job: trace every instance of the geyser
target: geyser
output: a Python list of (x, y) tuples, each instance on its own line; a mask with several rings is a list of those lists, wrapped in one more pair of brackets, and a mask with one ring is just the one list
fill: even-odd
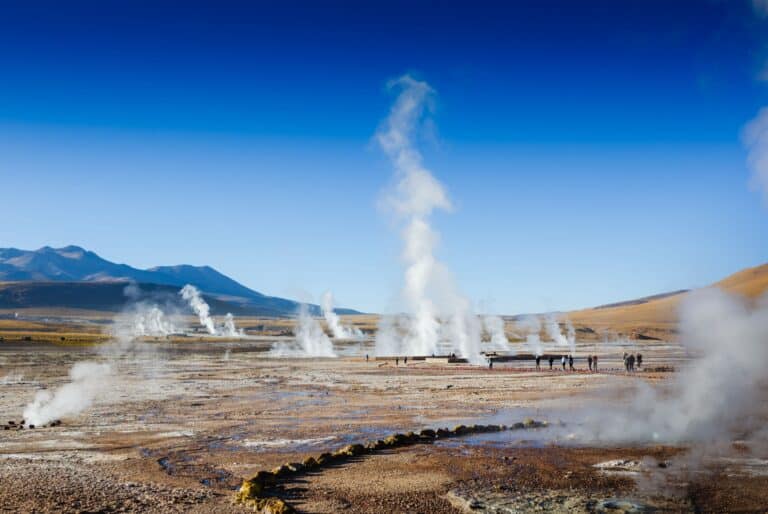
[(217, 331), (217, 334), (227, 337), (242, 337), (245, 335), (243, 330), (238, 330), (235, 325), (234, 316), (230, 313), (225, 314), (225, 320)]
[(59, 418), (79, 413), (90, 406), (98, 394), (104, 390), (105, 384), (112, 370), (110, 364), (86, 361), (76, 363), (71, 369), (69, 373), (71, 381), (63, 385), (52, 393), (46, 390), (38, 391), (32, 403), (28, 404), (23, 413), (23, 417), (29, 424), (42, 425)]
[(211, 335), (215, 335), (216, 331), (214, 322), (210, 315), (210, 309), (197, 288), (191, 284), (187, 284), (181, 289), (180, 293), (183, 299), (188, 302), (189, 306), (197, 315), (201, 324)]
[(332, 342), (326, 334), (318, 321), (310, 314), (308, 305), (301, 302), (297, 315), (295, 334), (295, 340), (291, 343), (277, 342), (273, 344), (270, 354), (275, 357), (336, 357)]
[(323, 315), (330, 331), (335, 339), (350, 339), (354, 338), (358, 339), (362, 337), (362, 333), (357, 327), (346, 327), (342, 325), (339, 317), (334, 310), (333, 294), (329, 291), (328, 291), (322, 295), (321, 306)]
[(681, 341), (696, 358), (679, 373), (669, 389), (662, 389), (640, 381), (634, 396), (624, 409), (590, 419), (585, 427), (586, 433), (578, 434), (586, 438), (615, 441), (640, 441), (672, 443), (695, 441), (729, 441), (736, 437), (765, 444), (766, 432), (755, 407), (765, 401), (762, 386), (768, 378), (768, 344), (768, 294), (754, 302), (727, 293), (717, 288), (709, 288), (688, 293), (681, 304), (679, 325)]
[(296, 332), (296, 341), (304, 355), (308, 356), (329, 357), (336, 357), (332, 343), (323, 330), (320, 324), (315, 318), (310, 315), (307, 304), (302, 303), (299, 309)]
[(485, 347), (488, 351), (500, 351), (510, 353), (515, 353), (514, 349), (510, 344), (506, 334), (504, 321), (500, 316), (487, 315), (483, 317), (483, 325), (490, 338), (489, 344)]
[[(412, 143), (417, 130), (424, 121), (433, 92), (428, 84), (406, 75), (389, 84), (400, 91), (387, 118), (376, 135), (376, 139), (394, 167), (396, 183), (387, 203), (402, 226), (401, 233), (404, 249), (402, 255), (405, 266), (402, 295), (408, 315), (380, 326), (376, 347), (378, 354), (393, 351), (392, 339), (400, 336), (397, 325), (403, 325), (404, 339), (397, 352), (415, 355), (437, 354), (442, 343), (446, 343), (449, 348), (477, 365), (485, 362), (480, 353), (480, 324), (467, 299), (459, 292), (449, 271), (436, 257), (434, 251), (439, 237), (431, 225), (431, 216), (435, 210), (451, 210), (451, 203), (444, 187), (422, 163), (422, 156)], [(385, 327), (394, 332), (380, 333)]]
[(525, 333), (526, 333), (526, 346), (533, 355), (540, 356), (544, 355), (544, 348), (540, 338), (541, 326), (541, 321), (537, 316), (531, 315), (527, 315), (517, 321), (517, 327)]

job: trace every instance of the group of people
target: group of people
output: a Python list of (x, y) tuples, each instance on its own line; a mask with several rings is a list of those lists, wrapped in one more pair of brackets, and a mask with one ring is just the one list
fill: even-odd
[(625, 352), (623, 358), (624, 365), (627, 372), (635, 371), (635, 367), (637, 364), (637, 369), (642, 368), (642, 356), (639, 352), (636, 356), (633, 354), (629, 354)]
[[(563, 371), (567, 370), (574, 371), (574, 359), (573, 355), (562, 355), (560, 360)], [(590, 371), (597, 371), (598, 367), (598, 355), (589, 355), (587, 358), (588, 366)], [(536, 355), (535, 360), (536, 370), (541, 370), (541, 355)], [(551, 355), (548, 357), (549, 369), (552, 371), (556, 357)]]

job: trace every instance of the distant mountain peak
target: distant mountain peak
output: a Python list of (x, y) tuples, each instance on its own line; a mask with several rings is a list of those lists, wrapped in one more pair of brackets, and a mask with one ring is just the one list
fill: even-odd
[[(153, 267), (145, 270), (134, 268), (128, 265), (110, 262), (93, 252), (76, 245), (70, 245), (60, 248), (45, 246), (33, 251), (10, 248), (0, 248), (0, 282), (78, 282), (106, 284), (117, 282), (132, 282), (182, 288), (185, 284), (191, 284), (210, 296), (215, 297), (252, 312), (273, 313), (281, 315), (290, 315), (298, 309), (298, 302), (286, 299), (267, 296), (243, 285), (208, 265), (198, 266), (186, 264)], [(357, 312), (346, 309), (337, 309), (337, 311), (351, 313)]]

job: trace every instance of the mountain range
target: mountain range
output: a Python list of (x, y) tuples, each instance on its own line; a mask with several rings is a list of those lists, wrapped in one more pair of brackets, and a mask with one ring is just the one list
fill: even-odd
[[(264, 295), (245, 286), (209, 266), (176, 265), (155, 267), (144, 270), (106, 260), (94, 252), (72, 245), (60, 248), (43, 247), (37, 250), (24, 250), (13, 248), (0, 248), (0, 282), (7, 282), (0, 286), (0, 308), (5, 309), (28, 307), (97, 308), (117, 310), (128, 301), (123, 289), (127, 283), (137, 283), (144, 292), (174, 292), (187, 284), (192, 284), (203, 292), (214, 313), (232, 312), (238, 314), (284, 316), (295, 314), (299, 302), (288, 299)], [(352, 309), (336, 309), (339, 314), (356, 314)], [(313, 305), (310, 310), (318, 312), (320, 308)]]

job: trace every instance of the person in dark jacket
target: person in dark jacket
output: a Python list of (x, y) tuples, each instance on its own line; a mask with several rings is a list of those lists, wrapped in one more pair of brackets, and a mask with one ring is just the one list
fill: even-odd
[(554, 359), (556, 359), (552, 356), (550, 356), (549, 359), (549, 369), (552, 370), (553, 368)]
[(535, 362), (535, 366), (536, 370), (540, 370), (540, 363), (541, 357), (540, 355), (536, 355)]
[(593, 360), (591, 355), (589, 355), (587, 361), (588, 359), (588, 365), (589, 371), (592, 371), (592, 364)]
[(574, 371), (574, 360), (573, 355), (569, 355), (569, 365), (570, 371)]

